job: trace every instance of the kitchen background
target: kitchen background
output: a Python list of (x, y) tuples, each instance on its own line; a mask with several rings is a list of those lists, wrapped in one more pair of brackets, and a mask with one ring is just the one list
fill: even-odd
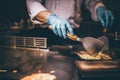
[[(29, 20), (29, 18), (26, 7), (25, 0), (1, 0), (0, 5), (0, 34), (8, 35), (12, 35), (29, 36), (34, 36), (47, 37), (48, 39), (48, 45), (53, 44), (67, 44), (71, 43), (71, 42), (70, 40), (65, 40), (59, 37), (54, 35), (52, 32), (47, 29), (43, 29), (39, 27), (36, 25), (32, 24)], [(93, 36), (97, 38), (98, 37), (102, 35), (102, 28), (100, 23), (92, 21), (90, 15), (89, 10), (88, 12), (84, 6), (83, 9), (83, 13), (82, 13), (84, 21), (80, 24), (83, 25), (78, 29), (76, 29), (74, 30), (77, 35), (82, 37), (87, 36)], [(110, 26), (108, 29), (108, 31), (109, 35), (114, 37), (115, 33), (117, 32), (118, 36), (120, 33), (120, 5), (119, 7), (120, 0), (102, 0), (108, 9), (110, 9), (113, 13), (115, 18), (114, 23), (111, 28)], [(24, 26), (25, 29), (20, 30), (16, 29), (16, 26), (20, 26), (18, 25)], [(73, 43), (75, 43), (76, 42), (72, 42)], [(12, 26), (12, 30), (11, 28)], [(54, 36), (54, 40), (53, 38)]]

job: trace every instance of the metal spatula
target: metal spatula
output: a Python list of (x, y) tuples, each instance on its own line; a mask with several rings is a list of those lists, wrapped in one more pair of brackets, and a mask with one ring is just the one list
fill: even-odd
[[(98, 39), (91, 37), (87, 37), (81, 38), (76, 35), (72, 35), (69, 33), (67, 33), (67, 38), (74, 41), (82, 42), (83, 46), (88, 53), (92, 56), (96, 56), (99, 51), (101, 51), (102, 47), (103, 49), (104, 43), (105, 42), (98, 40), (100, 39)], [(52, 27), (51, 26), (47, 27), (51, 30), (52, 30)]]
[(70, 35), (70, 33), (67, 33), (67, 38), (68, 38), (74, 41), (82, 42), (83, 46), (88, 53), (93, 56), (96, 56), (98, 52), (100, 52), (104, 45), (104, 42), (98, 39), (91, 37), (87, 37), (81, 38), (76, 35), (72, 35), (74, 36)]

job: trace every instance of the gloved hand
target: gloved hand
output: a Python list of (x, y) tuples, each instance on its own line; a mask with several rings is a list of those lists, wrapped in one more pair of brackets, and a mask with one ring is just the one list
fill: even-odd
[(45, 21), (52, 26), (52, 29), (55, 34), (61, 36), (59, 37), (64, 37), (62, 38), (66, 39), (67, 32), (69, 32), (72, 36), (74, 34), (73, 31), (72, 27), (71, 26), (65, 18), (60, 18), (55, 15), (56, 14), (50, 14), (52, 15), (48, 16), (47, 20)]
[(105, 7), (99, 6), (101, 7), (98, 7), (97, 11), (97, 15), (98, 21), (100, 21), (103, 27), (105, 27), (112, 26), (114, 18), (114, 17), (111, 11), (107, 10)]

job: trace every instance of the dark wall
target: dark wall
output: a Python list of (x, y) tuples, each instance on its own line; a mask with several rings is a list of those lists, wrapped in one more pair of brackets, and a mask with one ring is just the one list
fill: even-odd
[(23, 18), (24, 19), (28, 18), (27, 9), (26, 10), (26, 5), (25, 1), (27, 0), (1, 0), (0, 5), (0, 18), (3, 17), (1, 18), (7, 19), (11, 21), (19, 20), (19, 19)]

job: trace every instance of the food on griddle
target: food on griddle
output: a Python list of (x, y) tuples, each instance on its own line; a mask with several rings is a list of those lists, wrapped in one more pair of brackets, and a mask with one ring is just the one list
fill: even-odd
[(33, 74), (29, 76), (27, 76), (19, 80), (56, 80), (56, 76), (54, 75), (49, 74), (51, 73), (39, 73), (37, 74)]
[(48, 73), (44, 74), (46, 73), (42, 74), (44, 73), (38, 73), (40, 74), (36, 74), (36, 75), (31, 77), (31, 80), (56, 80), (56, 77), (55, 76)]
[(85, 51), (80, 51), (76, 54), (82, 59), (89, 60), (102, 60), (100, 59), (107, 60), (112, 59), (110, 56), (102, 52), (99, 52), (97, 56), (93, 56), (89, 55), (89, 53)]
[(102, 57), (100, 58), (105, 60), (112, 59), (110, 56), (102, 52), (99, 52), (97, 56), (98, 56)]

